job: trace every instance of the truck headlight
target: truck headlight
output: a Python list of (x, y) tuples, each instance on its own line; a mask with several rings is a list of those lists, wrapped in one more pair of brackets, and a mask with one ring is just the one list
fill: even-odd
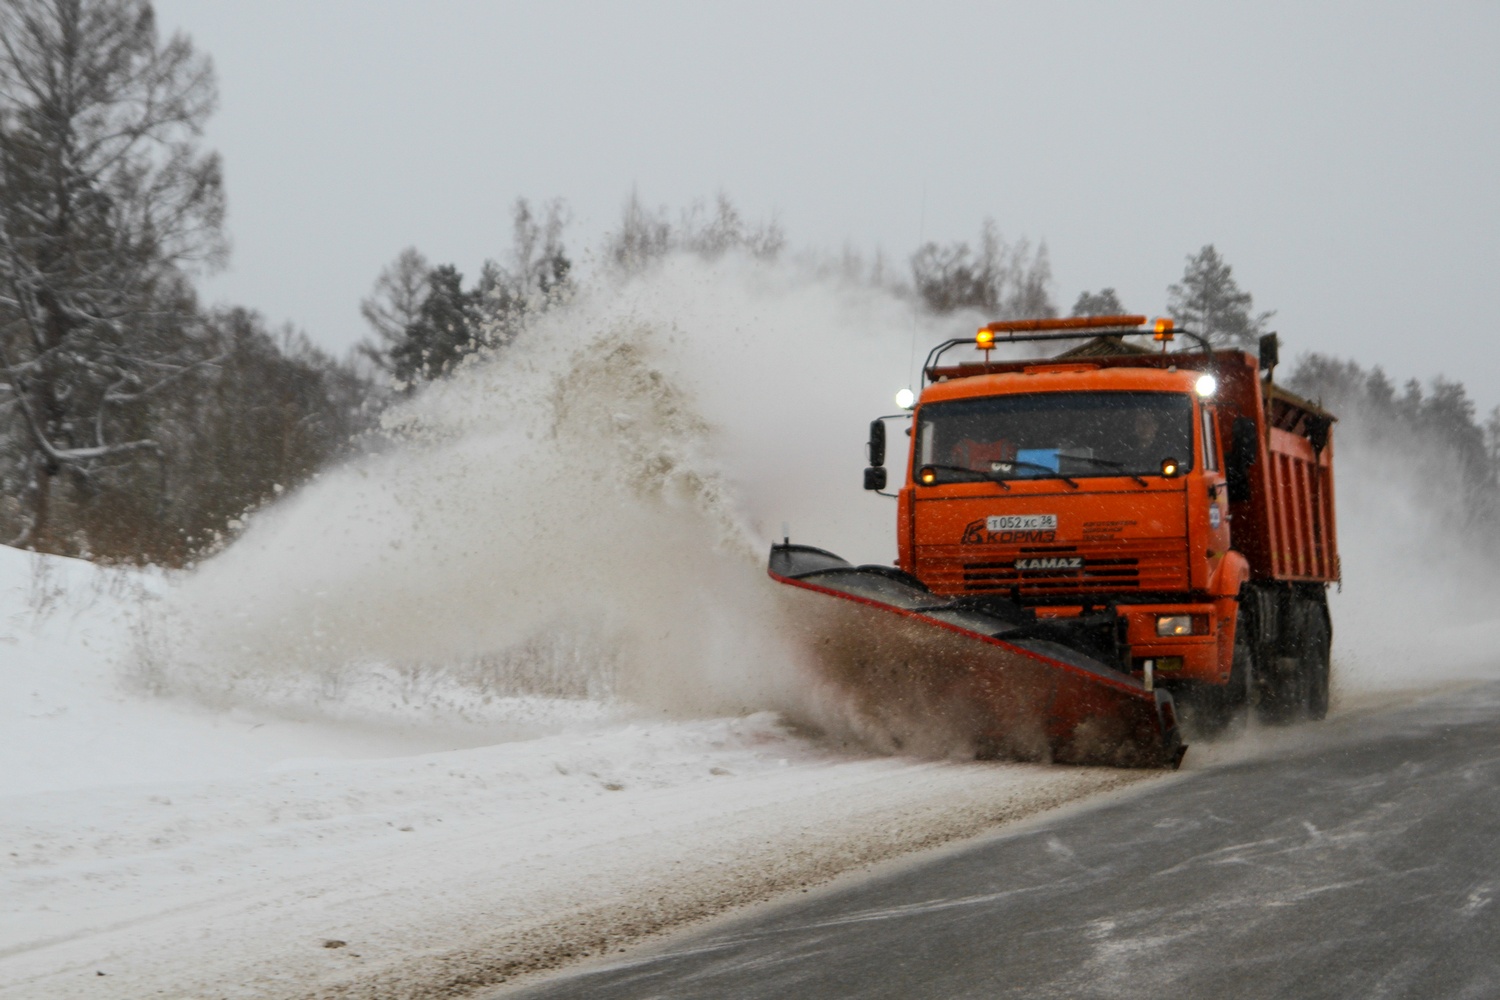
[(1194, 628), (1193, 615), (1158, 615), (1156, 622), (1156, 632), (1158, 636), (1182, 636), (1194, 634)]

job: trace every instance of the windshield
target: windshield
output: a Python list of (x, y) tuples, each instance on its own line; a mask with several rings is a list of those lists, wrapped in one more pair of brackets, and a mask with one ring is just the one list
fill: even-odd
[(1173, 458), (1183, 472), (1192, 468), (1192, 400), (1187, 394), (1164, 392), (1063, 392), (1000, 396), (933, 403), (920, 408), (915, 467), (932, 466), (937, 482), (970, 481), (979, 478), (1015, 479), (1159, 474), (1163, 459)]

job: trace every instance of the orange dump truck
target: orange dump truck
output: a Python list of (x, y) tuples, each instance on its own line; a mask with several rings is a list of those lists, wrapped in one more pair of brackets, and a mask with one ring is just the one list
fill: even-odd
[[(940, 621), (944, 615), (983, 614), (990, 623), (967, 631), (1015, 649), (1010, 662), (974, 669), (946, 662), (919, 669), (964, 675), (944, 682), (952, 690), (987, 691), (992, 716), (1027, 719), (1053, 758), (1173, 765), (1181, 754), (1177, 707), (1200, 732), (1215, 733), (1252, 705), (1268, 721), (1324, 716), (1328, 708), (1330, 627), (1325, 588), (1340, 577), (1334, 525), (1332, 416), (1274, 384), (1276, 337), (1264, 338), (1259, 358), (1237, 350), (1212, 350), (1196, 335), (1138, 315), (997, 323), (932, 350), (909, 419), (910, 448), (897, 490), (897, 568), (824, 565), (814, 550), (788, 544), (773, 549), (771, 572), (780, 581), (818, 590), (878, 607), (865, 576), (912, 589), (884, 610)], [(1018, 707), (1008, 692), (1038, 657), (1054, 659), (1058, 683), (1037, 696), (1047, 703)], [(1045, 360), (996, 360), (991, 352), (1010, 343), (1087, 339), (1094, 339)], [(865, 488), (885, 492), (885, 422), (873, 423)], [(1118, 724), (1118, 713), (1151, 702), (1158, 722)], [(1016, 745), (980, 722), (976, 745)], [(1063, 691), (1082, 665), (1090, 675), (1078, 694)], [(981, 357), (943, 363), (945, 353), (966, 346)], [(1121, 692), (1133, 684), (1124, 700), (1096, 697), (1095, 687)], [(1139, 333), (1151, 338), (1143, 348), (1124, 340)]]

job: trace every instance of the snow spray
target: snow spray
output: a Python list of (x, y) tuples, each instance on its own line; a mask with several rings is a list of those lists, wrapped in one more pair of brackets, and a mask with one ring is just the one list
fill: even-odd
[[(773, 709), (817, 723), (819, 695), (777, 619), (775, 586), (764, 574), (767, 548), (787, 524), (794, 540), (824, 545), (857, 561), (890, 562), (894, 556), (894, 503), (860, 490), (867, 421), (891, 410), (894, 390), (909, 383), (910, 304), (889, 293), (783, 266), (729, 257), (712, 263), (679, 255), (628, 281), (600, 282), (542, 318), (516, 342), (427, 387), (385, 415), (386, 447), (326, 473), (255, 517), (233, 545), (186, 576), (144, 628), (138, 674), (151, 688), (217, 702), (326, 713), (456, 713), (475, 720), (515, 710), (518, 698), (580, 699), (671, 713), (718, 713)], [(950, 335), (951, 317), (923, 331), (931, 340)]]
[[(144, 625), (136, 675), (153, 689), (208, 701), (322, 715), (488, 721), (563, 703), (611, 712), (728, 713), (770, 709), (825, 728), (859, 732), (840, 699), (819, 682), (790, 638), (764, 565), (768, 544), (784, 532), (862, 563), (894, 559), (894, 503), (860, 489), (867, 422), (893, 410), (893, 391), (911, 383), (912, 305), (895, 294), (793, 265), (727, 257), (714, 261), (672, 256), (630, 280), (598, 280), (493, 356), (477, 358), (386, 413), (386, 446), (330, 471), (259, 514), (233, 545), (186, 576)], [(1371, 688), (1424, 686), (1494, 664), (1496, 586), (1441, 521), (1426, 516), (1400, 466), (1346, 418), (1337, 430), (1337, 485), (1345, 587), (1333, 600), (1336, 699)], [(960, 335), (985, 317), (962, 315), (916, 319), (920, 344)]]
[(1494, 561), (1500, 557), (1500, 543), (1450, 487), (1462, 480), (1448, 457), (1434, 452), (1417, 437), (1393, 439), (1373, 433), (1356, 412), (1343, 413), (1335, 431), (1336, 498), (1343, 584), (1329, 599), (1334, 626), (1333, 691), (1335, 707), (1346, 698), (1383, 691), (1428, 688), (1500, 675), (1500, 573)]

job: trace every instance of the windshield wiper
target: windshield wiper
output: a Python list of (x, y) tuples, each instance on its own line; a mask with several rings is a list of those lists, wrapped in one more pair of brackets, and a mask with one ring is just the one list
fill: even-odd
[(1086, 456), (1070, 454), (1059, 456), (1067, 460), (1087, 462), (1096, 466), (1119, 470), (1124, 475), (1132, 479), (1142, 487), (1148, 487), (1149, 483), (1142, 477), (1134, 473), (1123, 471), (1126, 467), (1123, 463)]
[(930, 469), (937, 471), (955, 472), (977, 477), (977, 481), (987, 481), (995, 483), (1007, 491), (1011, 489), (1008, 483), (991, 473), (963, 466), (925, 463), (919, 469)]
[[(1011, 460), (1002, 462), (996, 462), (995, 465), (1013, 468), (1022, 466), (1040, 470), (1048, 474), (1047, 478), (1056, 478), (1060, 479), (1074, 489), (1078, 489), (1079, 485), (1076, 481), (1049, 466), (1023, 460)], [(1025, 477), (1034, 479), (1043, 477)]]

